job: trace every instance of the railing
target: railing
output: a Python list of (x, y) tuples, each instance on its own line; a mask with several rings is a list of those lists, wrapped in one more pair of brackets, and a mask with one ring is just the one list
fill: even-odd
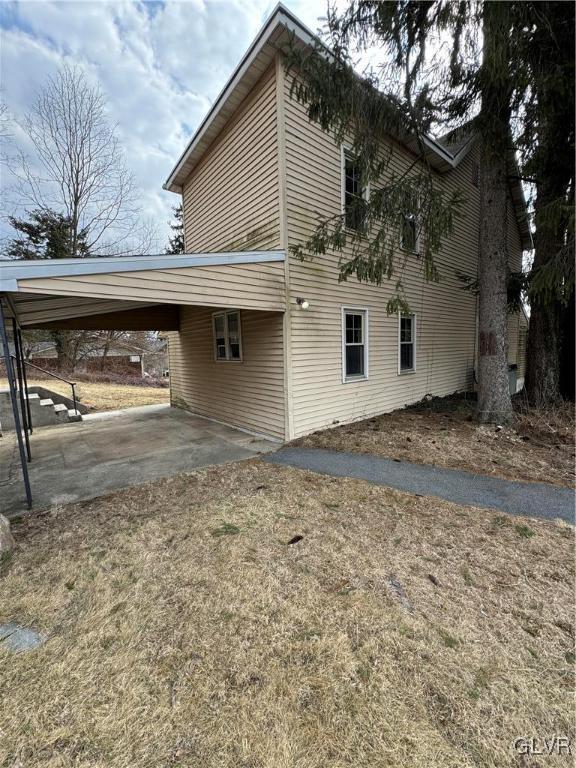
[[(24, 364), (42, 372), (47, 375), (59, 380), (67, 384), (71, 387), (73, 405), (75, 413), (77, 410), (77, 405), (76, 394), (75, 389), (76, 383), (68, 380), (46, 369), (44, 369), (25, 359), (23, 359)], [(18, 358), (14, 355), (10, 355), (16, 362)]]

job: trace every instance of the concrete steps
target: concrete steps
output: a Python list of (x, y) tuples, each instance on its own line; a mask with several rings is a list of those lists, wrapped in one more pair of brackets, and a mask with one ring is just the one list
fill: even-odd
[[(82, 420), (81, 412), (68, 407), (66, 403), (58, 402), (58, 394), (51, 397), (41, 397), (38, 393), (30, 392), (26, 397), (29, 403), (33, 428), (60, 424)], [(0, 426), (3, 431), (14, 431), (14, 423), (9, 389), (1, 389), (0, 394)]]

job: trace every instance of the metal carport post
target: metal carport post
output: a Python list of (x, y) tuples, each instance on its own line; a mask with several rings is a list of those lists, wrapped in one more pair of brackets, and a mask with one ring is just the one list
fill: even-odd
[(0, 296), (0, 337), (2, 345), (8, 381), (14, 420), (14, 424), (19, 448), (20, 460), (24, 483), (28, 508), (32, 508), (32, 496), (28, 472), (26, 452), (22, 432), (15, 382), (14, 370), (9, 346), (5, 319), (3, 298)]

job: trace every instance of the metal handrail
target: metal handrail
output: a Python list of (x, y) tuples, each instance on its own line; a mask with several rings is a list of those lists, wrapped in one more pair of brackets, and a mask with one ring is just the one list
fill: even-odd
[[(66, 379), (46, 369), (44, 369), (25, 359), (23, 361), (25, 365), (27, 365), (40, 371), (71, 386), (73, 405), (74, 403), (74, 411), (77, 412), (77, 404), (75, 388), (77, 382), (73, 382)], [(11, 357), (15, 360), (17, 359), (15, 355), (12, 354)]]

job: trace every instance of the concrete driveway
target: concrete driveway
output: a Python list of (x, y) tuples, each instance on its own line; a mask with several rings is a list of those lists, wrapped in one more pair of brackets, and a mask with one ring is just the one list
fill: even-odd
[[(31, 437), (32, 461), (28, 465), (35, 509), (97, 497), (111, 491), (206, 466), (244, 459), (277, 449), (280, 443), (231, 428), (165, 405), (155, 405), (87, 416), (81, 423), (37, 429)], [(0, 437), (0, 512), (10, 517), (26, 511), (22, 478), (14, 435)]]

